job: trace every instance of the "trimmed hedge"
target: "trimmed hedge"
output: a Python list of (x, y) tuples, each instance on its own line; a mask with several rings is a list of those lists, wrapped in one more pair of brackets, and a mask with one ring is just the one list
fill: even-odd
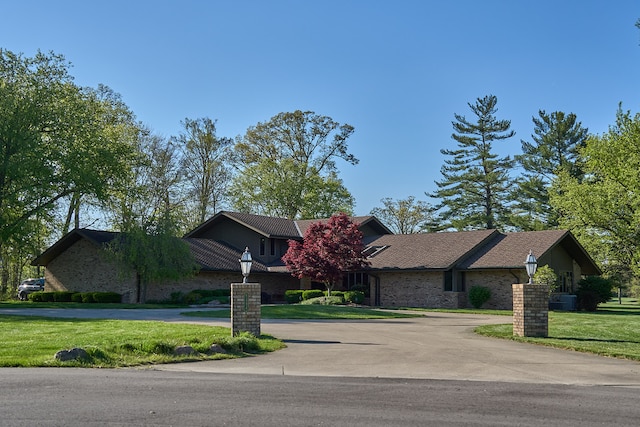
[(317, 289), (309, 289), (311, 290), (307, 290), (303, 291), (302, 296), (303, 300), (306, 300), (314, 298), (323, 297), (324, 295), (324, 291)]
[(40, 291), (31, 293), (28, 297), (31, 302), (65, 302), (88, 303), (121, 303), (122, 296), (115, 292), (93, 292), (79, 293), (68, 291), (62, 291), (44, 292)]
[(286, 290), (284, 295), (285, 297), (285, 301), (290, 304), (300, 303), (303, 299), (302, 293), (305, 291), (301, 290)]

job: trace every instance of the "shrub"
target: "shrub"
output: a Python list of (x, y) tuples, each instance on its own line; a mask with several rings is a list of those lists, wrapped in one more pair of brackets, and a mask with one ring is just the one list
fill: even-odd
[(286, 290), (285, 293), (285, 301), (290, 304), (293, 304), (301, 302), (303, 298), (302, 299), (303, 290)]
[(52, 291), (53, 301), (56, 302), (71, 302), (74, 292), (66, 291), (54, 291), (53, 293)]
[(362, 304), (364, 301), (365, 294), (361, 291), (346, 291), (348, 292), (344, 292), (344, 300), (347, 302), (355, 304)]
[(94, 302), (99, 303), (121, 303), (122, 296), (115, 292), (94, 292), (93, 295)]
[(469, 291), (469, 299), (472, 306), (477, 309), (479, 308), (491, 298), (491, 292), (489, 288), (481, 286), (472, 286)]
[[(332, 291), (330, 296), (333, 297), (338, 297), (344, 301), (344, 291)], [(324, 291), (324, 296), (328, 296), (328, 291)]]
[(82, 303), (82, 293), (73, 293), (71, 297), (71, 301), (77, 303)]
[(95, 301), (92, 292), (88, 292), (86, 293), (82, 293), (81, 295), (82, 303), (94, 303)]
[(556, 291), (558, 287), (558, 278), (554, 271), (548, 265), (544, 265), (537, 270), (533, 278), (534, 283), (542, 285), (547, 285), (549, 289), (550, 294)]
[(29, 300), (33, 302), (45, 302), (45, 292), (41, 291), (37, 291), (39, 292), (34, 292), (29, 294), (28, 297)]
[(29, 300), (35, 302), (54, 302), (54, 293), (56, 292), (50, 292), (39, 291), (28, 294), (28, 298)]
[(316, 289), (310, 289), (312, 290), (307, 290), (303, 291), (302, 295), (302, 299), (305, 300), (314, 298), (323, 297), (324, 295), (324, 291)]
[(341, 297), (333, 296), (328, 297), (324, 296), (315, 298), (307, 299), (300, 302), (301, 305), (340, 305), (344, 304), (344, 299)]
[(600, 276), (588, 276), (578, 282), (578, 289), (576, 293), (578, 310), (592, 311), (596, 311), (598, 304), (608, 301), (611, 297), (613, 282)]

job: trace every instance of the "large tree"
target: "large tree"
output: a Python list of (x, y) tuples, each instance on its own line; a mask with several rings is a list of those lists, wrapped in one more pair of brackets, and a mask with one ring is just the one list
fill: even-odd
[(172, 139), (178, 144), (182, 151), (181, 164), (185, 173), (187, 193), (193, 213), (191, 217), (193, 226), (200, 224), (208, 218), (219, 211), (226, 201), (229, 186), (232, 175), (231, 171), (229, 150), (234, 140), (216, 135), (216, 121), (206, 118), (191, 119), (187, 118), (181, 122), (183, 130), (178, 136)]
[(456, 114), (452, 124), (455, 132), (451, 135), (459, 147), (455, 150), (442, 149), (441, 153), (448, 157), (441, 169), (443, 179), (436, 182), (438, 189), (429, 196), (440, 199), (436, 208), (441, 210), (441, 219), (443, 228), (454, 228), (459, 230), (472, 229), (493, 229), (508, 225), (508, 212), (509, 189), (512, 181), (509, 176), (514, 163), (508, 156), (500, 157), (492, 151), (492, 142), (511, 138), (515, 133), (510, 127), (510, 120), (498, 120), (495, 115), (497, 111), (497, 96), (490, 95), (477, 99), (475, 104), (467, 103), (476, 118), (474, 123), (462, 115)]
[[(329, 117), (318, 115), (310, 111), (299, 111), (280, 113), (268, 121), (249, 128), (244, 136), (238, 140), (235, 149), (240, 171), (233, 185), (233, 204), (236, 209), (261, 214), (291, 218), (313, 217), (320, 212), (333, 212), (352, 209), (353, 199), (337, 176), (336, 160), (341, 159), (351, 164), (357, 164), (358, 160), (348, 152), (347, 141), (354, 130), (352, 126), (338, 123)], [(332, 197), (323, 197), (329, 191)]]
[(552, 208), (549, 202), (549, 186), (561, 171), (565, 171), (568, 175), (579, 179), (582, 175), (582, 170), (578, 156), (579, 149), (584, 146), (588, 133), (588, 129), (584, 128), (573, 113), (567, 114), (557, 111), (548, 114), (543, 110), (539, 110), (537, 118), (533, 116), (534, 132), (531, 136), (533, 142), (521, 141), (523, 154), (516, 156), (516, 159), (525, 171), (522, 177), (518, 179), (518, 187), (514, 194), (515, 199), (513, 222), (519, 228), (525, 230), (535, 230), (553, 228), (558, 227), (558, 212)]
[(415, 197), (411, 196), (405, 199), (394, 200), (390, 198), (385, 198), (381, 199), (383, 206), (372, 209), (371, 214), (375, 216), (390, 228), (395, 234), (406, 234), (419, 233), (429, 231), (435, 228), (434, 220), (435, 210), (431, 205), (424, 201), (416, 201)]
[(600, 136), (593, 135), (588, 138), (585, 147), (579, 151), (583, 159), (583, 177), (575, 177), (567, 171), (561, 171), (550, 192), (552, 206), (560, 212), (560, 225), (572, 230), (589, 251), (608, 273), (618, 273), (626, 271), (640, 277), (640, 196), (640, 142), (640, 113), (633, 116), (628, 112), (618, 110), (616, 125), (611, 127), (608, 132)]
[(362, 241), (363, 236), (358, 227), (345, 213), (334, 215), (326, 222), (320, 221), (312, 224), (306, 231), (302, 242), (293, 240), (289, 241), (289, 249), (282, 259), (295, 278), (307, 278), (324, 283), (329, 294), (336, 283), (341, 281), (345, 273), (364, 269), (369, 265), (362, 253), (364, 248)]
[(26, 255), (32, 257), (44, 247), (37, 248), (34, 242), (43, 243), (48, 236), (42, 236), (43, 224), (51, 224), (55, 210), (64, 201), (78, 194), (104, 201), (112, 187), (117, 185), (121, 178), (127, 174), (128, 162), (134, 149), (130, 140), (123, 136), (134, 124), (131, 115), (105, 94), (107, 89), (92, 90), (75, 85), (69, 71), (70, 65), (61, 55), (38, 53), (31, 59), (7, 50), (0, 49), (0, 255), (3, 261), (3, 278), (10, 263), (22, 261), (11, 259), (11, 254), (19, 253), (18, 246), (35, 248), (36, 252)]

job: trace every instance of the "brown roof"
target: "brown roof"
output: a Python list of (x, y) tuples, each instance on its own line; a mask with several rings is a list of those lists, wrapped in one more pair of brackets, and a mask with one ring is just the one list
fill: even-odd
[(81, 239), (85, 239), (96, 245), (103, 245), (113, 240), (119, 234), (114, 232), (85, 229), (74, 229), (68, 233), (41, 254), (31, 262), (31, 265), (36, 266), (40, 265), (45, 266), (59, 255)]
[[(240, 266), (239, 261), (243, 251), (231, 248), (221, 243), (208, 239), (185, 238), (184, 241), (188, 243), (196, 262), (200, 265), (202, 270), (209, 271), (240, 271)], [(252, 271), (257, 272), (266, 272), (268, 267), (254, 259), (252, 265)]]
[(188, 238), (201, 236), (204, 231), (217, 222), (225, 218), (229, 218), (268, 238), (277, 238), (292, 239), (301, 237), (295, 224), (294, 221), (284, 218), (278, 218), (244, 213), (221, 211), (195, 229), (185, 235)]
[(494, 230), (479, 230), (477, 231), (431, 233), (417, 234), (385, 235), (365, 238), (364, 242), (371, 254), (369, 259), (372, 269), (449, 269), (493, 236), (500, 233)]
[(538, 259), (544, 258), (555, 246), (561, 246), (575, 259), (585, 274), (602, 274), (594, 262), (569, 231), (565, 230), (544, 230), (542, 231), (521, 232), (496, 235), (483, 249), (459, 265), (459, 268), (466, 269), (515, 268), (524, 268), (525, 259), (530, 249)]
[[(377, 229), (377, 234), (392, 234), (392, 232), (374, 216), (358, 216), (354, 217), (350, 217), (350, 220), (359, 226), (366, 225), (372, 226), (376, 231)], [(315, 223), (322, 222), (326, 222), (330, 219), (327, 218), (323, 219), (301, 220), (296, 220), (295, 223), (299, 231), (301, 237), (303, 237), (310, 225)]]

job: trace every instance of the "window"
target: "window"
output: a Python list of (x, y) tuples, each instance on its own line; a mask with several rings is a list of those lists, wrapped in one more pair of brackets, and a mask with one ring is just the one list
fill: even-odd
[(271, 256), (275, 256), (276, 252), (276, 243), (275, 239), (270, 239), (270, 254)]
[(265, 255), (266, 247), (266, 242), (265, 238), (261, 238), (260, 241), (260, 255), (263, 256)]
[(369, 294), (369, 277), (367, 273), (363, 273), (349, 273), (344, 275), (343, 280), (343, 289), (350, 290), (359, 290), (364, 292), (367, 297)]
[(565, 272), (560, 272), (559, 279), (560, 285), (558, 291), (562, 293), (573, 293), (574, 289), (573, 276), (573, 272), (567, 271), (563, 271)]
[(458, 271), (449, 270), (444, 272), (444, 292), (464, 292), (466, 287), (465, 278), (464, 272)]

